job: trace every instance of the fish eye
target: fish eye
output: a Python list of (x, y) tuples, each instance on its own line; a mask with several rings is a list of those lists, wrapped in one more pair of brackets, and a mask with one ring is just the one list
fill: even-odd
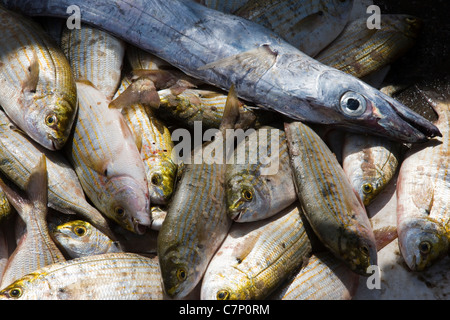
[(216, 296), (217, 300), (224, 300), (228, 299), (229, 295), (229, 292), (226, 290), (221, 290), (217, 292)]
[(366, 184), (363, 184), (362, 189), (363, 193), (368, 194), (372, 192), (373, 191), (373, 187), (372, 184), (368, 183), (364, 183)]
[(349, 92), (344, 93), (341, 98), (340, 101), (340, 108), (344, 113), (345, 115), (352, 116), (360, 116), (366, 111), (367, 105), (366, 99), (360, 94), (352, 91), (347, 91)]
[(86, 228), (83, 226), (76, 226), (73, 231), (76, 235), (81, 237), (82, 236), (86, 234)]
[(124, 216), (125, 212), (125, 211), (122, 207), (118, 206), (119, 207), (115, 207), (114, 211), (117, 216), (121, 218)]
[(20, 298), (18, 297), (22, 296), (23, 292), (21, 288), (19, 287), (15, 287), (11, 289), (10, 288), (9, 293), (8, 291), (10, 297), (15, 298)]
[(152, 184), (157, 186), (161, 184), (163, 179), (162, 180), (162, 176), (158, 173), (154, 173), (156, 174), (153, 174), (151, 178), (151, 182)]
[(426, 254), (430, 253), (432, 247), (430, 242), (428, 241), (422, 241), (419, 245), (418, 247), (421, 254)]
[(241, 194), (242, 194), (243, 199), (248, 202), (249, 200), (250, 202), (253, 198), (253, 194), (250, 190), (246, 189), (243, 189)]
[(55, 114), (50, 114), (46, 116), (45, 121), (46, 125), (50, 127), (55, 127), (57, 124), (57, 120), (58, 120)]
[(177, 270), (176, 275), (178, 279), (178, 280), (183, 281), (185, 281), (187, 277), (186, 271), (182, 268), (181, 268)]

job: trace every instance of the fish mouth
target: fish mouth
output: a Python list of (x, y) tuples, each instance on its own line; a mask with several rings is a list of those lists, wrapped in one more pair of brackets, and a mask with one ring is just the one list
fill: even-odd
[(47, 137), (49, 138), (52, 150), (61, 150), (63, 147), (66, 141), (65, 139), (59, 139), (52, 136)]
[(140, 223), (140, 222), (134, 219), (133, 220), (133, 228), (136, 234), (141, 235), (145, 234), (147, 230), (148, 226), (145, 225)]

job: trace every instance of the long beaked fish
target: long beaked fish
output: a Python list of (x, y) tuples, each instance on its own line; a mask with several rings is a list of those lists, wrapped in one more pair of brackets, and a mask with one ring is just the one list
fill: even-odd
[(240, 98), (250, 101), (263, 108), (274, 110), (296, 120), (340, 126), (352, 131), (365, 132), (404, 142), (422, 142), (432, 137), (441, 135), (438, 128), (430, 122), (394, 99), (350, 75), (321, 63), (303, 53), (266, 28), (240, 17), (219, 12), (192, 1), (136, 0), (98, 0), (93, 3), (77, 0), (50, 0), (37, 2), (29, 0), (3, 0), (6, 5), (33, 16), (52, 16), (67, 17), (67, 7), (77, 5), (83, 13), (80, 20), (104, 30), (165, 60), (188, 75), (225, 90), (234, 84)]
[(450, 152), (450, 111), (449, 90), (442, 95), (427, 89), (421, 90), (438, 115), (438, 120), (434, 122), (440, 129), (443, 134), (442, 138), (427, 143), (419, 147), (413, 145), (406, 154), (400, 168), (397, 184), (397, 225), (400, 250), (405, 261), (411, 270), (421, 271), (429, 267), (448, 254), (450, 246), (449, 242), (450, 198), (450, 176), (449, 172)]
[(47, 182), (46, 159), (43, 155), (31, 174), (27, 184), (26, 195), (22, 195), (16, 190), (1, 181), (0, 185), (6, 193), (9, 200), (15, 208), (26, 225), (26, 230), (13, 253), (9, 259), (2, 277), (0, 287), (4, 288), (23, 276), (35, 270), (50, 264), (61, 262), (66, 260), (64, 256), (51, 238), (47, 225)]
[(77, 119), (74, 126), (73, 139), (66, 145), (65, 150), (70, 162), (73, 166), (86, 195), (100, 212), (126, 229), (139, 233), (145, 232), (145, 228), (151, 225), (150, 201), (144, 165), (134, 139), (120, 111), (109, 108), (106, 96), (93, 86), (89, 81), (77, 81), (79, 108)]
[(322, 242), (336, 257), (342, 259), (350, 269), (359, 274), (367, 276), (369, 266), (377, 264), (377, 249), (374, 234), (365, 208), (355, 192), (337, 159), (317, 133), (312, 130), (308, 125), (300, 122), (285, 123), (285, 128), (294, 179), (298, 197), (311, 227)]
[(62, 51), (43, 30), (40, 26), (28, 18), (7, 10), (0, 5), (0, 22), (3, 31), (0, 41), (1, 52), (0, 81), (2, 88), (0, 103), (4, 110), (15, 124), (32, 138), (43, 146), (51, 150), (61, 149), (68, 139), (74, 120), (77, 109), (75, 83), (71, 73), (70, 66)]
[(24, 276), (0, 291), (0, 299), (5, 300), (137, 300), (160, 300), (164, 298), (158, 261), (158, 257), (144, 257), (138, 254), (130, 253), (108, 253), (104, 254), (77, 258), (54, 264), (35, 270)]

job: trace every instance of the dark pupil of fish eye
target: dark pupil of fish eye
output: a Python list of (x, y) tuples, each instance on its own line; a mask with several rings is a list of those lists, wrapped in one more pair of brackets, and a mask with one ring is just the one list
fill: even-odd
[(84, 233), (84, 228), (80, 227), (76, 229), (76, 234), (79, 235), (84, 235), (85, 231)]
[(161, 182), (161, 177), (157, 174), (156, 174), (152, 176), (151, 180), (152, 184), (157, 185), (159, 185)]
[(20, 294), (20, 290), (18, 289), (13, 289), (10, 291), (10, 295), (13, 297), (18, 297)]
[(123, 208), (117, 208), (116, 210), (117, 214), (121, 216), (121, 214), (122, 216), (124, 212)]
[(369, 250), (367, 246), (362, 246), (361, 249), (363, 253), (363, 254), (368, 255), (369, 255)]
[(422, 242), (421, 244), (420, 242), (419, 248), (420, 252), (424, 253), (428, 253), (430, 250), (430, 244), (427, 242)]
[(356, 99), (349, 98), (347, 101), (347, 105), (346, 105), (349, 110), (356, 111), (359, 107), (360, 106), (360, 102)]
[(226, 293), (224, 292), (219, 292), (218, 295), (219, 300), (220, 299), (224, 299), (226, 295)]

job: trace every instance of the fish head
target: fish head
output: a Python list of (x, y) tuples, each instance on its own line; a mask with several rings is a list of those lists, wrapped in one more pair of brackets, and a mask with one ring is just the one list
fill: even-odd
[(83, 245), (89, 244), (93, 233), (93, 226), (89, 223), (85, 221), (81, 220), (75, 220), (56, 226), (52, 231), (52, 237), (56, 240), (54, 241), (60, 245), (69, 256), (74, 257), (79, 255), (80, 251), (80, 246)]
[(146, 171), (149, 188), (150, 197), (152, 204), (156, 204), (160, 205), (167, 204), (174, 190), (175, 181), (177, 174), (177, 166), (170, 160), (163, 160), (158, 163), (147, 166)]
[[(198, 261), (202, 260), (197, 251), (182, 245), (173, 245), (164, 250), (162, 254), (160, 250), (158, 251), (160, 259), (160, 268), (163, 281), (163, 286), (166, 293), (173, 299), (183, 298), (192, 291), (199, 281), (202, 275), (201, 269), (191, 261)], [(186, 256), (185, 252), (189, 252), (190, 254)]]
[(325, 112), (317, 117), (318, 122), (333, 124), (340, 126), (350, 131), (368, 133), (384, 137), (391, 140), (408, 143), (424, 142), (433, 137), (442, 135), (436, 126), (401, 103), (393, 98), (368, 85), (362, 81), (339, 70), (325, 70), (318, 78), (316, 86), (318, 90), (318, 100), (310, 102), (316, 106), (319, 113)]
[(250, 277), (240, 272), (236, 272), (235, 268), (221, 272), (212, 275), (208, 274), (205, 275), (205, 280), (202, 284), (201, 293), (201, 300), (247, 300), (254, 299), (255, 295), (252, 290), (256, 288), (251, 282)]
[(35, 280), (42, 274), (35, 272), (37, 273), (31, 273), (26, 275), (15, 281), (11, 284), (1, 290), (0, 291), (0, 300), (27, 300), (27, 299), (33, 290)]
[(416, 219), (409, 221), (405, 224), (398, 227), (398, 237), (400, 250), (405, 261), (409, 268), (414, 271), (421, 271), (432, 265), (436, 261), (440, 259), (448, 253), (449, 245), (449, 241), (442, 226), (434, 220), (425, 217), (421, 219)]
[[(75, 120), (78, 105), (75, 98), (72, 99), (64, 97), (59, 97), (52, 95), (50, 96), (44, 96), (37, 99), (36, 98), (28, 113), (24, 113), (24, 117), (21, 129), (27, 133), (31, 138), (49, 150), (60, 150), (65, 144), (70, 136), (73, 124)], [(44, 112), (42, 112), (42, 108), (33, 108), (33, 105), (39, 105), (41, 104), (45, 104)]]
[(395, 14), (391, 15), (386, 15), (383, 19), (383, 24), (391, 26), (393, 30), (400, 30), (401, 33), (407, 37), (410, 38), (416, 39), (419, 35), (422, 29), (423, 25), (423, 20), (418, 17), (410, 15), (404, 14)]
[(270, 193), (267, 186), (263, 181), (263, 180), (245, 172), (240, 171), (228, 179), (226, 191), (227, 211), (228, 216), (235, 221), (240, 222), (259, 220), (258, 217), (265, 217), (270, 209)]
[(128, 176), (119, 176), (113, 177), (105, 184), (106, 191), (104, 195), (106, 199), (103, 200), (107, 203), (106, 215), (123, 227), (128, 230), (138, 234), (144, 234), (147, 227), (150, 227), (151, 223), (150, 198), (149, 197), (148, 188), (144, 188), (141, 183)]

